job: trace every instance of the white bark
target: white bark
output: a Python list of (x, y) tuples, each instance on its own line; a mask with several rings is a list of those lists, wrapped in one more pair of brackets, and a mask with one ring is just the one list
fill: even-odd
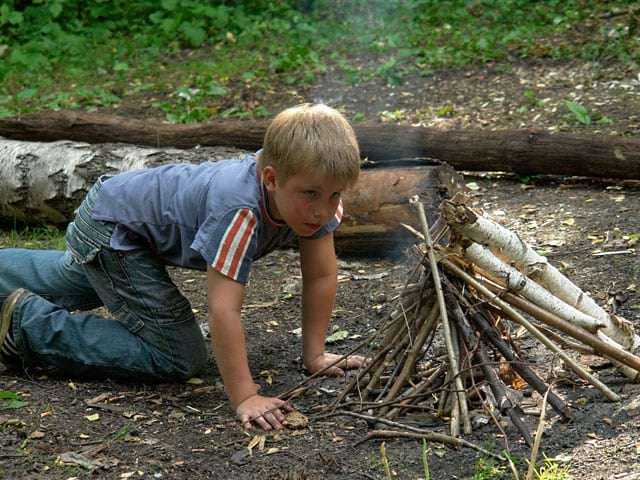
[[(53, 223), (64, 223), (69, 216), (65, 209), (77, 207), (84, 196), (98, 176), (104, 174), (111, 174), (158, 165), (169, 160), (176, 162), (201, 160), (205, 155), (209, 158), (223, 158), (222, 153), (235, 153), (239, 157), (239, 150), (221, 149), (214, 154), (203, 149), (194, 149), (188, 150), (143, 148), (121, 144), (106, 144), (98, 146), (85, 143), (65, 141), (49, 142), (28, 142), (7, 140), (0, 138), (0, 177), (2, 184), (0, 191), (0, 218), (14, 218), (19, 221), (35, 219), (39, 221)], [(78, 199), (75, 204), (68, 199)]]
[(486, 272), (501, 280), (509, 290), (522, 296), (542, 308), (560, 317), (593, 333), (604, 326), (603, 322), (581, 312), (555, 297), (549, 292), (516, 269), (504, 263), (487, 248), (477, 243), (473, 243), (465, 249), (465, 257)]
[(552, 265), (542, 256), (537, 253), (516, 233), (500, 225), (487, 216), (479, 214), (465, 206), (448, 204), (445, 208), (445, 214), (452, 228), (470, 240), (486, 246), (495, 254), (506, 259), (527, 276), (547, 289), (551, 294), (577, 310), (600, 321), (605, 334), (627, 349), (633, 351), (640, 346), (640, 337), (634, 334), (633, 325), (625, 319), (609, 314), (593, 300)]

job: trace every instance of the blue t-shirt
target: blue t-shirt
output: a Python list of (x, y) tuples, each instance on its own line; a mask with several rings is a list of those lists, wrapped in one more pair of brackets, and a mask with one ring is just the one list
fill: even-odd
[[(196, 164), (171, 164), (119, 174), (106, 180), (99, 192), (92, 216), (96, 220), (116, 223), (109, 245), (116, 250), (130, 250), (147, 247), (154, 251), (166, 264), (202, 270), (210, 265), (221, 274), (243, 283), (247, 282), (252, 261), (290, 242), (295, 234), (286, 224), (275, 221), (268, 213), (268, 196), (260, 177), (260, 170), (255, 155), (249, 155), (241, 160), (226, 160)], [(318, 238), (336, 230), (342, 217), (342, 204), (333, 219), (311, 237)]]

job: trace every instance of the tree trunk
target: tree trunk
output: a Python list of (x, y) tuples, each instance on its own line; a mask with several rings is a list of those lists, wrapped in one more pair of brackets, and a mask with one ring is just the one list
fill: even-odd
[[(510, 171), (524, 175), (535, 174), (573, 175), (630, 179), (640, 179), (640, 139), (605, 135), (579, 135), (530, 130), (448, 130), (387, 124), (356, 123), (354, 127), (364, 156), (375, 162), (384, 162), (401, 158), (429, 157), (448, 163), (458, 170), (479, 171)], [(156, 120), (131, 119), (101, 114), (69, 111), (59, 112), (49, 111), (17, 117), (0, 119), (0, 135), (8, 138), (33, 141), (73, 140), (94, 143), (119, 142), (157, 147), (191, 148), (197, 146), (229, 146), (256, 151), (261, 145), (268, 121), (256, 120), (245, 121), (235, 120), (212, 121), (200, 124), (176, 125)]]
[[(51, 224), (63, 224), (72, 219), (74, 211), (98, 176), (104, 174), (112, 174), (169, 163), (196, 162), (243, 157), (240, 150), (202, 147), (187, 150), (171, 149), (151, 149), (119, 144), (107, 144), (95, 145), (65, 141), (47, 143), (0, 140), (0, 223), (5, 225), (46, 223)], [(464, 189), (461, 178), (447, 165), (433, 164), (414, 167), (392, 167), (376, 169), (364, 169), (356, 187), (347, 192), (344, 197), (345, 215), (341, 226), (336, 234), (336, 246), (342, 252), (380, 253), (413, 243), (413, 238), (405, 232), (402, 223), (416, 226), (416, 215), (408, 199), (417, 194), (430, 208), (431, 217), (436, 217), (436, 209), (443, 200)]]

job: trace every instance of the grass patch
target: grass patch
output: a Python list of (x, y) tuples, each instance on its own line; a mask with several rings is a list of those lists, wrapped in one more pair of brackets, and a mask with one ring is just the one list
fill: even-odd
[(39, 226), (37, 227), (26, 227), (20, 230), (14, 228), (8, 231), (0, 230), (0, 248), (18, 248), (37, 249), (64, 250), (65, 246), (65, 231), (51, 226)]

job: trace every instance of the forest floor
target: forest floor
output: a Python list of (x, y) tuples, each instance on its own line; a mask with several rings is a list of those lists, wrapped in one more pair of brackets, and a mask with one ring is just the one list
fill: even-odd
[[(315, 383), (293, 404), (312, 420), (306, 428), (265, 433), (264, 444), (246, 448), (260, 431), (243, 432), (227, 403), (214, 362), (194, 383), (168, 384), (128, 383), (79, 379), (49, 371), (7, 372), (0, 374), (0, 389), (18, 393), (23, 406), (0, 399), (0, 479), (142, 478), (189, 479), (386, 479), (379, 440), (355, 445), (369, 430), (365, 422), (346, 417), (315, 418), (323, 405), (329, 404), (346, 379), (325, 379)], [(640, 79), (637, 72), (626, 66), (537, 60), (529, 62), (450, 69), (406, 79), (402, 87), (373, 82), (352, 87), (336, 84), (329, 71), (316, 86), (294, 91), (286, 89), (254, 98), (274, 112), (301, 101), (323, 101), (353, 115), (445, 128), (488, 129), (536, 127), (556, 131), (637, 136), (640, 132)], [(522, 179), (506, 173), (462, 172), (476, 203), (539, 250), (544, 250), (552, 263), (562, 267), (569, 278), (604, 306), (640, 326), (640, 263), (636, 233), (640, 233), (640, 182), (544, 176)], [(578, 479), (640, 479), (640, 385), (629, 384), (611, 365), (584, 356), (580, 360), (624, 399), (619, 404), (606, 401), (597, 391), (574, 379), (557, 388), (572, 409), (574, 419), (564, 425), (550, 409), (541, 450)], [(297, 251), (287, 249), (256, 262), (248, 288), (244, 317), (251, 368), (266, 394), (278, 394), (306, 378), (300, 359), (300, 296)], [(392, 299), (410, 272), (410, 255), (391, 258), (340, 257), (340, 279), (333, 328), (348, 332), (347, 338), (329, 346), (337, 352), (347, 352), (389, 314)], [(426, 455), (432, 478), (514, 478), (504, 465), (495, 464), (473, 450), (430, 444)], [(395, 479), (424, 479), (422, 443), (414, 440), (387, 440), (385, 455)], [(499, 453), (508, 447), (522, 475), (530, 452), (511, 425), (505, 426), (506, 437), (489, 424), (477, 427), (467, 440)], [(199, 321), (206, 325), (205, 276), (197, 271), (173, 270), (174, 279), (190, 300)], [(144, 105), (150, 98), (124, 100), (116, 113), (136, 117), (154, 116)], [(565, 105), (565, 99), (588, 106), (594, 122), (581, 125)], [(547, 379), (554, 375), (555, 360), (532, 349), (530, 361), (538, 364)], [(425, 415), (399, 419), (445, 432), (444, 420)], [(531, 416), (526, 420), (533, 432), (539, 419)], [(626, 252), (600, 256), (596, 252)]]

